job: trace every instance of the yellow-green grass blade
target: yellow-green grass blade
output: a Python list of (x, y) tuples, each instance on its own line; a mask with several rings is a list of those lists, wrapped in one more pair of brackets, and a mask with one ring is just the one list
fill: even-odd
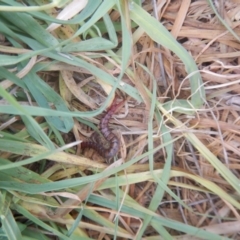
[[(7, 142), (1, 139), (0, 140), (0, 149), (8, 150), (10, 152), (15, 153), (20, 151), (20, 154), (29, 155), (34, 157), (22, 161), (0, 166), (0, 170), (12, 168), (17, 167), (37, 161), (40, 159), (47, 158), (54, 161), (69, 163), (77, 165), (89, 166), (87, 167), (91, 168), (91, 166), (94, 166), (94, 171), (106, 168), (106, 165), (104, 164), (93, 162), (87, 159), (82, 157), (69, 154), (62, 152), (57, 152), (60, 150), (49, 151), (45, 148), (39, 145), (33, 144), (29, 148), (29, 144), (21, 143), (16, 141), (12, 141), (8, 140)], [(0, 188), (20, 191), (21, 192), (31, 193), (31, 194), (48, 191), (63, 189), (66, 187), (72, 187), (77, 186), (99, 180), (99, 179), (106, 178), (120, 171), (122, 171), (142, 159), (148, 156), (151, 151), (156, 152), (170, 143), (164, 143), (153, 150), (149, 150), (149, 152), (142, 154), (142, 155), (132, 159), (122, 165), (106, 171), (82, 178), (78, 178), (55, 182), (46, 184), (47, 185), (41, 184), (29, 184), (19, 183), (12, 181), (0, 181)], [(14, 149), (13, 144), (15, 147)]]
[[(137, 202), (129, 196), (124, 194), (124, 192), (119, 188), (115, 190), (114, 186), (112, 189), (112, 192), (116, 194), (116, 198), (118, 198), (118, 197), (116, 193), (117, 191), (121, 201), (122, 200), (124, 199), (123, 204), (124, 206), (126, 202), (127, 207), (128, 205), (129, 202), (131, 206), (136, 206), (133, 208), (138, 209), (138, 207), (139, 205), (141, 209), (141, 207), (138, 202)], [(159, 236), (161, 236), (165, 239), (171, 239), (171, 235), (167, 232), (166, 228), (164, 227), (159, 223), (157, 228), (155, 229), (158, 233), (159, 231)], [(146, 223), (146, 219), (150, 219), (151, 220), (153, 216), (151, 215), (153, 214), (146, 214), (146, 217), (143, 218), (143, 226), (145, 221)], [(140, 230), (144, 228), (143, 227), (142, 228), (138, 230), (136, 237), (137, 240), (142, 234)], [(119, 208), (117, 205), (114, 207), (118, 209)], [(149, 211), (154, 212), (154, 211), (149, 210)], [(151, 174), (153, 174), (152, 171)], [(152, 224), (151, 222), (150, 225)], [(126, 177), (125, 178), (126, 180)]]
[[(66, 240), (70, 240), (72, 239), (68, 237), (64, 234), (60, 232), (54, 228), (48, 225), (38, 218), (33, 215), (23, 207), (17, 204), (13, 204), (12, 207), (14, 210), (26, 217), (26, 219), (28, 219), (30, 220), (37, 225), (61, 238), (62, 239)], [(32, 210), (34, 210), (33, 208)]]
[[(90, 160), (86, 158), (63, 152), (63, 150), (76, 145), (80, 143), (78, 142), (72, 143), (64, 146), (60, 148), (52, 150), (48, 150), (47, 148), (40, 145), (35, 144), (31, 143), (27, 143), (16, 141), (4, 139), (0, 139), (1, 144), (0, 149), (3, 151), (17, 154), (27, 156), (32, 156), (31, 158), (5, 165), (0, 166), (0, 170), (12, 168), (22, 166), (28, 164), (30, 164), (43, 159), (47, 158), (54, 161), (61, 162), (68, 164), (70, 163), (76, 165), (91, 166), (93, 161)], [(105, 167), (105, 164), (97, 163), (95, 165), (96, 167), (101, 169)]]
[[(95, 211), (91, 210), (93, 209), (85, 208), (87, 209), (84, 209), (83, 215), (89, 219), (107, 228), (115, 229), (114, 228), (114, 223), (113, 223), (106, 218), (101, 215)], [(128, 233), (127, 231), (119, 226), (117, 227), (118, 231), (119, 231), (126, 234)]]
[(184, 134), (186, 137), (201, 154), (204, 158), (208, 160), (211, 164), (222, 176), (239, 194), (240, 192), (240, 180), (230, 171), (228, 167), (223, 164), (204, 144), (192, 133), (189, 132)]
[[(10, 168), (4, 169), (0, 168), (1, 174), (5, 174), (3, 175), (8, 176), (11, 178), (16, 178), (23, 182), (28, 182), (30, 183), (34, 181), (41, 183), (47, 183), (52, 181), (42, 177), (38, 174), (24, 167), (20, 166), (15, 167), (14, 165), (15, 164), (10, 161), (6, 159), (0, 158), (0, 164), (1, 168), (3, 166), (11, 165), (12, 163), (12, 167)], [(2, 181), (4, 178), (0, 176)]]
[[(151, 224), (155, 225), (160, 224), (165, 227), (189, 234), (195, 237), (198, 237), (204, 239), (211, 239), (222, 240), (222, 236), (197, 228), (177, 221), (162, 217), (156, 213), (149, 210), (145, 208), (138, 204), (136, 204), (132, 201), (125, 200), (123, 205), (121, 209), (121, 212), (128, 214), (135, 217), (136, 218), (144, 219), (147, 215), (151, 215), (152, 217)], [(118, 209), (115, 208), (115, 201), (111, 199), (107, 199), (96, 195), (91, 195), (89, 199), (89, 202), (100, 205), (104, 207), (112, 209), (117, 211)], [(229, 238), (224, 238), (227, 239)]]
[[(170, 174), (170, 178), (177, 177), (184, 177), (193, 180), (205, 188), (197, 188), (198, 191), (207, 192), (214, 194), (220, 197), (226, 201), (227, 201), (237, 208), (240, 209), (240, 204), (234, 197), (230, 195), (219, 187), (218, 185), (208, 180), (190, 173), (184, 172), (180, 170), (171, 170), (169, 174)], [(124, 176), (118, 176), (119, 186), (124, 186), (128, 184), (134, 184), (146, 181), (152, 181), (157, 182), (150, 171), (145, 172), (128, 174), (128, 179)], [(113, 188), (114, 186), (114, 179), (112, 178), (108, 178), (99, 188), (100, 190), (103, 189)], [(157, 169), (159, 170), (154, 170), (154, 174), (160, 178), (165, 175), (164, 174), (164, 169)], [(184, 185), (183, 187), (187, 188), (188, 189), (195, 189), (195, 187), (193, 186)], [(172, 181), (170, 185), (178, 185)], [(159, 203), (161, 202), (160, 200)]]
[[(165, 171), (165, 173), (160, 180), (157, 175), (155, 175), (153, 166), (154, 164), (154, 157), (153, 153), (149, 153), (149, 164), (150, 170), (153, 176), (153, 177), (158, 184), (152, 198), (148, 208), (152, 211), (155, 212), (159, 205), (159, 203), (163, 197), (165, 192), (165, 189), (168, 188), (167, 185), (170, 175), (172, 152), (173, 146), (172, 144), (167, 148), (167, 152), (168, 158), (164, 167)], [(157, 91), (156, 79), (152, 76), (151, 75), (153, 86), (153, 91), (151, 100), (151, 106), (149, 114), (148, 125), (148, 149), (153, 149), (153, 120), (155, 111)], [(143, 223), (140, 229), (136, 238), (137, 239), (141, 239), (152, 218), (152, 216), (146, 216), (143, 221)], [(167, 233), (163, 227), (163, 226), (159, 225), (160, 229), (161, 227), (166, 238)], [(169, 192), (171, 192), (170, 190), (169, 188)], [(155, 229), (158, 231), (159, 227), (158, 229)]]
[(204, 158), (208, 160), (211, 164), (222, 176), (239, 194), (240, 190), (240, 181), (216, 156), (188, 129), (177, 119), (175, 118), (171, 115), (163, 108), (161, 104), (158, 105), (159, 108), (168, 118), (176, 127), (183, 130), (183, 134), (191, 143), (201, 154)]

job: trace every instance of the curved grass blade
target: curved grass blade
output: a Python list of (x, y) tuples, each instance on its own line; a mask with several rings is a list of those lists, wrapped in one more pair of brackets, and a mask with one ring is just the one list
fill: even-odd
[(55, 149), (55, 147), (51, 140), (48, 137), (39, 125), (29, 114), (25, 109), (25, 108), (20, 105), (15, 99), (16, 98), (12, 97), (5, 89), (3, 89), (0, 84), (0, 96), (1, 96), (10, 103), (15, 111), (19, 111), (23, 116), (22, 117), (26, 124), (27, 129), (29, 130), (32, 136), (33, 137), (40, 143), (44, 146), (45, 146), (49, 149)]
[[(127, 18), (128, 12), (125, 12), (123, 2), (121, 2), (117, 1), (118, 10), (119, 10), (121, 17), (122, 42), (121, 61), (121, 71), (118, 77), (119, 81), (121, 80), (124, 74), (128, 64), (132, 51), (132, 47), (133, 45), (131, 35), (128, 28), (127, 23), (125, 19)], [(129, 21), (129, 25), (130, 23), (130, 19), (128, 19)]]
[(85, 32), (92, 26), (101, 18), (107, 14), (110, 9), (115, 5), (115, 0), (104, 0), (99, 6), (96, 10), (92, 16), (89, 21), (88, 21), (82, 26), (80, 28), (70, 39), (66, 40), (59, 44), (61, 46), (66, 44), (72, 40), (74, 38)]
[(9, 71), (5, 68), (0, 66), (0, 77), (5, 78), (13, 82), (13, 83), (26, 90), (26, 86), (23, 81), (22, 81), (14, 74)]
[(54, 234), (64, 240), (70, 240), (72, 239), (68, 237), (63, 234), (54, 228), (50, 226), (38, 218), (33, 215), (23, 207), (18, 204), (14, 204), (12, 208), (24, 216), (28, 219), (30, 220), (37, 225), (42, 227), (44, 229)]
[(8, 13), (0, 12), (0, 16), (4, 18), (11, 23), (17, 27), (25, 33), (29, 34), (31, 36), (46, 47), (50, 47), (58, 45), (58, 41), (52, 34), (48, 32), (33, 18), (28, 14), (24, 13), (15, 13), (11, 15)]
[[(139, 205), (140, 204), (137, 205), (129, 201), (124, 201), (124, 205), (122, 206), (121, 211), (132, 216), (134, 216), (137, 218), (143, 219), (147, 216), (145, 215), (150, 215), (152, 216), (152, 220), (154, 225), (158, 225), (159, 224), (167, 228), (182, 232), (183, 232), (190, 235), (192, 240), (194, 236), (195, 237), (199, 237), (201, 239), (210, 239), (223, 240), (222, 236), (200, 229), (196, 227), (185, 224), (184, 223), (165, 218)], [(117, 209), (115, 209), (115, 203), (111, 198), (111, 200), (95, 195), (91, 195), (89, 199), (89, 202), (100, 205), (100, 206), (112, 209), (117, 211)], [(224, 238), (224, 240), (228, 239), (231, 240), (228, 238)]]
[[(52, 59), (53, 59), (72, 65), (80, 67), (82, 67), (87, 70), (92, 74), (97, 77), (101, 78), (101, 80), (113, 86), (117, 83), (117, 87), (138, 101), (141, 101), (141, 97), (136, 89), (130, 85), (126, 83), (117, 81), (117, 79), (111, 75), (97, 67), (87, 62), (80, 58), (70, 55), (61, 55), (57, 53), (48, 51), (50, 52), (45, 52), (41, 54), (45, 56), (46, 56)], [(43, 46), (34, 40), (23, 36), (21, 36), (21, 39), (25, 42), (32, 48), (35, 50), (38, 50), (43, 48)], [(103, 105), (104, 106), (99, 109), (98, 115), (99, 114), (106, 108), (106, 105)]]
[(84, 51), (95, 51), (111, 49), (117, 46), (118, 41), (117, 40), (117, 36), (114, 27), (110, 18), (108, 14), (107, 14), (103, 16), (103, 18), (104, 22), (107, 29), (108, 35), (110, 40), (105, 39), (101, 37), (95, 37), (88, 40), (83, 41), (76, 43), (72, 43), (72, 42), (68, 44), (62, 48), (62, 52), (72, 52), (77, 51), (75, 52)]
[(220, 15), (217, 10), (215, 6), (214, 5), (212, 0), (207, 0), (207, 1), (212, 9), (219, 20), (223, 25), (236, 39), (237, 40), (240, 42), (240, 38), (239, 37), (228, 24)]
[(17, 224), (9, 207), (12, 200), (11, 199), (9, 195), (5, 192), (3, 195), (3, 192), (0, 192), (0, 215), (2, 228), (8, 239), (15, 240), (23, 239), (22, 238), (21, 232)]
[(192, 106), (195, 108), (199, 108), (203, 105), (205, 97), (205, 92), (202, 81), (201, 76), (198, 72), (198, 69), (193, 59), (188, 53), (175, 39), (168, 31), (164, 26), (139, 6), (133, 2), (130, 3), (130, 16), (132, 20), (136, 23), (156, 42), (160, 44), (174, 52), (183, 62), (185, 67), (188, 74), (195, 72), (197, 72), (189, 77), (190, 81), (191, 93), (191, 105), (185, 100), (175, 102), (173, 101), (167, 103), (163, 106), (167, 109), (176, 109), (177, 112), (181, 107), (191, 109), (193, 110)]
[[(31, 93), (36, 100), (39, 105), (39, 106), (50, 109), (49, 103), (51, 103), (55, 106), (57, 110), (68, 112), (69, 111), (65, 103), (61, 97), (47, 84), (36, 74), (31, 71), (30, 71), (28, 75), (26, 75), (23, 79), (25, 83), (29, 89)], [(63, 116), (58, 117), (48, 116), (50, 117), (46, 117), (46, 120), (57, 129), (60, 131), (65, 132), (69, 132), (72, 128), (74, 123), (72, 118), (70, 117), (61, 117)]]

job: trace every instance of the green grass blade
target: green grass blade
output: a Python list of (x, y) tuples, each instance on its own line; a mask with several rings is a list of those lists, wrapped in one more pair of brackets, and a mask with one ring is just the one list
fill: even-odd
[(220, 15), (217, 10), (215, 6), (214, 5), (212, 0), (207, 0), (207, 1), (214, 12), (219, 20), (223, 25), (236, 39), (237, 40), (240, 42), (240, 38), (239, 37), (228, 24)]
[(2, 194), (2, 192), (0, 192), (0, 216), (1, 220), (2, 228), (7, 237), (12, 240), (17, 240), (22, 239), (21, 231), (20, 230), (16, 222), (10, 209), (8, 205), (10, 205), (11, 199), (8, 195), (9, 194)]
[(53, 37), (53, 35), (47, 31), (33, 18), (28, 14), (24, 13), (15, 13), (11, 15), (7, 13), (1, 12), (0, 11), (0, 16), (1, 16), (6, 19), (20, 29), (25, 33), (29, 34), (31, 36), (46, 47), (51, 47), (56, 45), (59, 43), (57, 39)]
[[(131, 214), (131, 216), (135, 216), (136, 218), (145, 219), (143, 218), (147, 215), (146, 214), (153, 216), (152, 221), (154, 221), (153, 225), (161, 224), (162, 225), (167, 228), (173, 229), (178, 231), (183, 232), (192, 236), (201, 238), (202, 239), (210, 239), (223, 240), (223, 238), (223, 237), (213, 233), (186, 224), (166, 218), (156, 214), (157, 213), (152, 212), (145, 208), (139, 205), (137, 207), (136, 205), (129, 202), (130, 201), (125, 201), (123, 207), (122, 205), (121, 211), (127, 214)], [(98, 195), (91, 195), (89, 199), (90, 202), (94, 204), (99, 204), (102, 206), (115, 210), (115, 202), (111, 200), (101, 197), (96, 196)], [(224, 239), (228, 239), (229, 238), (224, 238)]]
[(69, 52), (76, 52), (95, 51), (99, 51), (107, 49), (111, 49), (115, 47), (115, 46), (111, 41), (98, 37), (91, 39), (84, 41), (83, 41), (76, 43), (71, 43), (65, 46), (62, 50), (62, 52), (68, 53)]
[(0, 77), (5, 78), (11, 81), (15, 84), (24, 89), (26, 89), (26, 87), (23, 81), (22, 81), (14, 74), (9, 71), (5, 68), (0, 66)]
[[(202, 80), (197, 67), (193, 59), (188, 53), (175, 39), (163, 25), (135, 3), (131, 1), (130, 9), (130, 13), (131, 19), (139, 25), (154, 41), (171, 50), (181, 59), (185, 66), (187, 73), (190, 74), (196, 72), (195, 74), (190, 76), (191, 98), (191, 103), (195, 108), (199, 108), (203, 105), (205, 96), (205, 92), (203, 86)], [(170, 102), (164, 106), (168, 109), (178, 107), (182, 105), (181, 102)], [(182, 100), (186, 105), (182, 107), (188, 106), (191, 110), (193, 108), (184, 100)]]
[[(118, 88), (132, 97), (138, 101), (142, 100), (140, 95), (138, 91), (135, 88), (128, 84), (119, 82), (116, 78), (106, 72), (87, 62), (80, 58), (70, 55), (68, 55), (64, 56), (57, 53), (51, 52), (47, 51), (49, 52), (46, 52), (42, 53), (43, 55), (56, 60), (72, 65), (76, 66), (81, 67), (88, 70), (90, 73), (99, 78), (104, 82), (113, 86), (114, 86), (116, 83)], [(43, 46), (34, 40), (26, 37), (20, 36), (22, 40), (35, 50), (38, 50), (43, 48)], [(107, 104), (103, 104), (99, 109), (98, 114), (102, 112), (106, 107)]]
[[(67, 20), (63, 20), (57, 19), (46, 14), (46, 13), (38, 11), (39, 12), (27, 12), (31, 15), (39, 19), (43, 20), (47, 22), (63, 24), (78, 24), (82, 22), (93, 14), (97, 8), (101, 3), (101, 1), (91, 0), (89, 0), (85, 8), (78, 14), (72, 19)], [(24, 7), (23, 6), (22, 4), (12, 0), (8, 0), (4, 1), (1, 2), (4, 2), (10, 6)], [(25, 9), (27, 9), (26, 6)]]
[(127, 67), (129, 62), (130, 57), (132, 53), (132, 45), (133, 47), (132, 37), (127, 27), (127, 23), (125, 19), (124, 13), (127, 14), (124, 10), (123, 2), (121, 2), (117, 1), (117, 4), (119, 12), (121, 16), (121, 20), (122, 44), (122, 48), (120, 52), (119, 52), (121, 55), (121, 71), (118, 78), (119, 80), (120, 81), (125, 73)]
[(117, 46), (117, 36), (114, 27), (110, 18), (108, 14), (107, 14), (103, 16), (103, 18), (104, 22), (107, 29), (108, 34), (110, 41), (101, 37), (95, 37), (88, 40), (82, 41), (77, 43), (73, 43), (71, 42), (64, 47), (62, 48), (62, 52), (70, 52), (89, 51), (95, 51), (111, 49)]
[(0, 95), (12, 105), (13, 109), (15, 108), (15, 111), (20, 111), (23, 116), (23, 119), (27, 125), (26, 126), (29, 130), (33, 137), (43, 145), (47, 147), (49, 149), (55, 149), (55, 146), (45, 133), (40, 127), (39, 125), (20, 104), (16, 101), (14, 97), (13, 97), (4, 89), (0, 86)]
[(67, 43), (77, 36), (78, 36), (84, 33), (85, 32), (92, 26), (101, 18), (107, 14), (110, 9), (115, 5), (115, 0), (104, 0), (94, 13), (90, 19), (90, 20), (85, 23), (71, 38), (65, 41), (60, 44), (61, 45), (67, 44)]
[[(68, 112), (69, 111), (65, 103), (58, 93), (57, 93), (47, 84), (36, 74), (31, 71), (28, 75), (26, 75), (23, 79), (25, 83), (28, 87), (33, 96), (39, 105), (39, 106), (43, 107), (47, 109), (50, 109), (49, 103), (51, 103), (55, 106), (57, 110)], [(46, 120), (57, 129), (63, 132), (69, 132), (73, 127), (73, 123), (74, 125), (73, 119), (70, 117), (56, 117), (51, 116), (47, 117), (46, 116)]]

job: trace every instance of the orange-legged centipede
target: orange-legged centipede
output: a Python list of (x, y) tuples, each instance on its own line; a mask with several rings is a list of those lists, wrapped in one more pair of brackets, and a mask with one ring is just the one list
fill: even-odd
[(81, 148), (83, 149), (87, 148), (91, 148), (98, 152), (99, 154), (105, 158), (110, 158), (114, 156), (118, 153), (120, 145), (119, 140), (117, 137), (108, 126), (110, 118), (111, 118), (114, 113), (118, 110), (120, 106), (122, 106), (125, 101), (126, 100), (124, 100), (117, 104), (116, 102), (116, 98), (115, 98), (112, 104), (108, 109), (104, 116), (101, 118), (99, 126), (101, 132), (103, 136), (109, 144), (107, 148), (102, 145), (104, 144), (91, 141), (83, 141), (81, 144)]

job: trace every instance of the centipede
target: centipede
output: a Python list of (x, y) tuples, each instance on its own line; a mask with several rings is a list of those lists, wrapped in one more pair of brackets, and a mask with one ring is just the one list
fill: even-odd
[(105, 147), (100, 141), (98, 142), (90, 141), (85, 141), (81, 142), (81, 149), (90, 148), (94, 149), (97, 152), (103, 157), (108, 159), (114, 157), (118, 152), (120, 147), (120, 143), (118, 138), (112, 131), (109, 127), (109, 122), (115, 112), (124, 104), (125, 100), (124, 100), (119, 103), (118, 104), (115, 97), (110, 107), (108, 108), (106, 112), (100, 120), (99, 127), (100, 132), (107, 142), (109, 147)]

